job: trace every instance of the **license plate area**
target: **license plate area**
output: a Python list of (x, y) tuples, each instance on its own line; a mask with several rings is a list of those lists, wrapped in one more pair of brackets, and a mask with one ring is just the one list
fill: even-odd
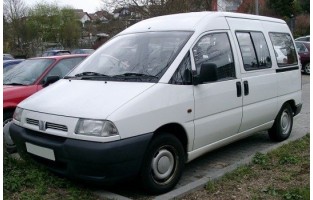
[(43, 147), (26, 142), (25, 145), (26, 143), (26, 148), (27, 152), (38, 156), (44, 158), (54, 161), (55, 161), (55, 155), (53, 150), (48, 148)]

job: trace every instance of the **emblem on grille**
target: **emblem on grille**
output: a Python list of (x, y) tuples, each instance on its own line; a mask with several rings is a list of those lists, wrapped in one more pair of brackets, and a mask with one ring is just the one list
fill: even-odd
[(46, 130), (46, 122), (42, 121), (39, 121), (39, 130), (44, 131)]

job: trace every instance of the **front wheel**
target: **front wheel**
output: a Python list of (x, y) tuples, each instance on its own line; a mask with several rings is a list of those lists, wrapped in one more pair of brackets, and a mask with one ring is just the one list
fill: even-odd
[(310, 63), (308, 63), (304, 65), (303, 70), (305, 74), (310, 74)]
[(141, 181), (144, 187), (151, 193), (155, 194), (164, 193), (172, 189), (177, 183), (181, 177), (185, 162), (185, 154), (184, 149), (181, 143), (175, 136), (168, 134), (162, 134), (155, 137), (150, 144), (147, 150), (143, 163), (142, 169), (140, 175)]
[(291, 108), (289, 104), (285, 104), (281, 109), (276, 118), (273, 126), (269, 131), (269, 136), (271, 140), (276, 141), (282, 141), (288, 138), (290, 135), (292, 129), (293, 123), (293, 113)]

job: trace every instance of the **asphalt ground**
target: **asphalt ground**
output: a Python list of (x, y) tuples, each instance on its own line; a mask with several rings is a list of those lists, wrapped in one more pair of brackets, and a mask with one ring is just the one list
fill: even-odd
[(249, 137), (213, 151), (208, 153), (201, 157), (187, 164), (182, 177), (180, 181), (173, 190), (165, 194), (158, 196), (150, 196), (144, 193), (144, 192), (135, 180), (123, 184), (119, 184), (105, 190), (95, 189), (95, 193), (104, 199), (114, 199), (118, 200), (129, 199), (171, 199), (181, 197), (202, 187), (210, 180), (218, 178), (242, 165), (247, 164), (250, 162), (255, 153), (260, 152), (265, 153), (279, 147), (280, 146), (291, 141), (301, 138), (310, 132), (310, 76), (306, 75), (302, 75), (302, 88), (303, 92), (302, 96), (303, 104), (302, 110), (299, 115), (294, 118), (293, 130), (289, 139), (283, 142), (277, 143), (270, 141), (266, 131), (257, 133)]

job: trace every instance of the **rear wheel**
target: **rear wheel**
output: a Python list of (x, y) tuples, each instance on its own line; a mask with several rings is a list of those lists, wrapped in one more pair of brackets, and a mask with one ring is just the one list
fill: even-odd
[(308, 63), (304, 65), (303, 70), (305, 74), (310, 74), (310, 63)]
[(288, 138), (290, 135), (292, 129), (293, 123), (293, 113), (290, 105), (289, 104), (285, 104), (281, 109), (276, 118), (273, 126), (269, 131), (269, 136), (271, 140), (276, 141), (282, 141)]
[(148, 192), (156, 194), (160, 193), (164, 193), (172, 189), (177, 183), (181, 177), (185, 162), (185, 154), (184, 149), (180, 141), (174, 136), (170, 134), (162, 134), (155, 137), (150, 144), (147, 150), (143, 163), (142, 169), (140, 175), (143, 186), (148, 190)]

